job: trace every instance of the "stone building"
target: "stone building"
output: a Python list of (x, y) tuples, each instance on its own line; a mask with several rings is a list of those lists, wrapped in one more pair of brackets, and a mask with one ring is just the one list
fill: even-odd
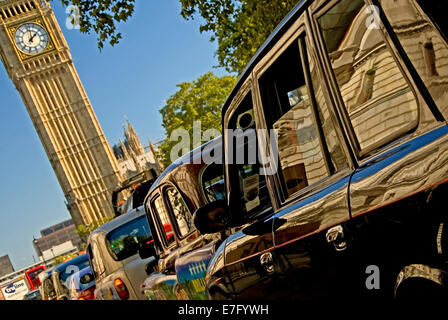
[(67, 241), (71, 241), (73, 245), (80, 249), (82, 245), (82, 241), (80, 237), (76, 232), (76, 227), (72, 219), (70, 219), (44, 229), (40, 231), (42, 237), (34, 240), (37, 240), (33, 242), (34, 248), (38, 256), (42, 256), (43, 252), (67, 242)]
[(162, 172), (162, 167), (157, 155), (157, 150), (150, 140), (148, 142), (148, 146), (144, 147), (143, 146), (134, 128), (127, 119), (124, 129), (124, 141), (120, 139), (120, 143), (115, 145), (112, 148), (119, 165), (120, 172), (124, 179), (128, 179), (144, 171), (149, 171), (154, 179)]
[(7, 255), (0, 257), (0, 278), (6, 275), (10, 274), (14, 272), (14, 268), (13, 268), (12, 264), (8, 255)]
[(111, 200), (112, 191), (122, 179), (117, 162), (98, 121), (76, 70), (66, 41), (51, 8), (46, 1), (28, 0), (0, 0), (0, 57), (10, 77), (21, 96), (52, 166), (66, 199), (66, 204), (75, 224), (88, 224), (101, 218), (114, 216)]

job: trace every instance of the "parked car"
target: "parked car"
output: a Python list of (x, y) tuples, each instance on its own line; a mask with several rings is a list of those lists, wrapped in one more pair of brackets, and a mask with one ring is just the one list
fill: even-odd
[(94, 300), (95, 282), (92, 270), (90, 266), (77, 272), (72, 275), (67, 279), (69, 291), (69, 300)]
[(51, 276), (52, 282), (54, 288), (56, 300), (69, 300), (69, 293), (67, 280), (69, 276), (89, 266), (89, 262), (88, 258), (86, 254), (82, 254), (78, 256), (62, 263), (56, 266), (52, 272)]
[(39, 279), (41, 283), (41, 285), (39, 288), (41, 294), (42, 300), (56, 300), (56, 293), (51, 276), (52, 273), (54, 268), (48, 270), (46, 270), (39, 274)]
[(30, 292), (25, 295), (24, 294), (23, 300), (42, 300), (42, 296), (39, 289), (36, 289)]
[(126, 213), (103, 225), (90, 234), (88, 241), (87, 251), (93, 271), (96, 284), (95, 296), (97, 300), (140, 300), (144, 298), (140, 291), (140, 287), (146, 276), (145, 270), (145, 266), (151, 258), (145, 259), (141, 259), (138, 253), (141, 246), (146, 243), (151, 247), (152, 237), (148, 223), (146, 219), (144, 209), (141, 207), (136, 210)]
[[(205, 278), (208, 296), (213, 299), (309, 299), (328, 298), (345, 302), (354, 297), (426, 297), (447, 291), (448, 228), (445, 201), (448, 189), (448, 26), (444, 13), (448, 11), (448, 2), (423, 0), (374, 1), (350, 0), (301, 1), (277, 28), (245, 69), (223, 108), (226, 202), (211, 202), (195, 212), (195, 224), (202, 234), (226, 231), (231, 234), (219, 247), (208, 267)], [(214, 219), (216, 210), (226, 213), (227, 219)], [(254, 161), (248, 162), (252, 150), (257, 150)], [(239, 162), (238, 157), (243, 155), (245, 159)]]
[(145, 207), (148, 220), (153, 235), (154, 246), (146, 250), (144, 246), (140, 252), (142, 257), (156, 257), (147, 264), (146, 269), (149, 276), (142, 285), (142, 291), (149, 300), (192, 299), (197, 300), (206, 299), (204, 278), (207, 267), (222, 239), (221, 234), (201, 235), (196, 229), (193, 222), (193, 213), (200, 207), (211, 201), (224, 198), (223, 171), (222, 164), (206, 164), (202, 155), (222, 151), (221, 138), (220, 137), (205, 144), (180, 158), (167, 168), (151, 188), (145, 200)]

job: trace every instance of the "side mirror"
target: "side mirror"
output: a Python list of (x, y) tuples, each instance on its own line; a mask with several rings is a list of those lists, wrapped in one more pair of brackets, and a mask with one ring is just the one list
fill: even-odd
[(197, 229), (200, 233), (205, 234), (215, 233), (226, 230), (230, 226), (231, 216), (227, 204), (226, 200), (216, 200), (218, 201), (211, 202), (196, 210), (194, 214), (194, 224)]
[(155, 271), (154, 268), (157, 264), (158, 262), (155, 256), (153, 256), (146, 265), (145, 267), (145, 271), (148, 276), (154, 272)]
[(155, 257), (157, 255), (154, 246), (154, 241), (152, 240), (145, 240), (140, 246), (138, 252), (141, 259), (146, 259), (151, 257)]

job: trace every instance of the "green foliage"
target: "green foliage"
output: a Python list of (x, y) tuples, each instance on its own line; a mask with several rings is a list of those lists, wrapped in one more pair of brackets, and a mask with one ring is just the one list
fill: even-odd
[(122, 36), (116, 29), (116, 24), (120, 22), (125, 22), (134, 13), (135, 5), (135, 0), (60, 0), (63, 5), (66, 6), (73, 5), (78, 7), (80, 11), (80, 31), (84, 33), (89, 33), (93, 30), (98, 36), (97, 40), (99, 49), (103, 48), (105, 42), (108, 41), (112, 46), (118, 43)]
[[(227, 71), (240, 74), (251, 58), (279, 23), (298, 2), (298, 0), (179, 0), (181, 4), (181, 15), (186, 19), (192, 19), (199, 15), (204, 19), (204, 23), (200, 26), (200, 32), (212, 32), (210, 40), (218, 42), (217, 56), (220, 66), (225, 67)], [(136, 0), (60, 0), (64, 6), (75, 5), (80, 9), (80, 32), (87, 33), (93, 31), (98, 35), (98, 46), (101, 50), (107, 40), (112, 46), (118, 43), (122, 36), (117, 30), (116, 24), (127, 21), (134, 13)]]
[(74, 258), (78, 256), (78, 254), (68, 254), (68, 255), (56, 257), (53, 261), (54, 265), (57, 265), (66, 261), (67, 260)]
[(227, 71), (240, 74), (258, 49), (281, 21), (298, 2), (298, 0), (180, 0), (182, 7), (181, 15), (186, 19), (193, 19), (198, 13), (206, 21), (200, 27), (200, 32), (212, 32), (211, 41), (217, 41), (218, 45), (217, 55), (220, 66), (225, 67)]
[(65, 258), (64, 256), (60, 256), (60, 257), (55, 258), (53, 262), (54, 262), (54, 265), (56, 265), (60, 264), (64, 262)]
[(159, 110), (162, 115), (163, 126), (166, 132), (167, 138), (159, 148), (161, 152), (163, 160), (165, 166), (170, 164), (170, 154), (172, 147), (178, 143), (178, 141), (171, 141), (170, 137), (174, 130), (179, 129), (183, 129), (187, 130), (190, 136), (190, 147), (196, 147), (199, 145), (193, 145), (193, 121), (201, 121), (201, 136), (204, 131), (210, 129), (216, 129), (221, 131), (221, 109), (230, 91), (234, 86), (236, 79), (232, 76), (217, 77), (213, 73), (209, 72), (201, 76), (192, 82), (186, 82), (177, 85), (178, 91), (169, 97), (164, 107)]
[(112, 220), (113, 218), (108, 217), (106, 218), (102, 218), (94, 221), (90, 224), (86, 225), (80, 225), (77, 227), (75, 232), (79, 235), (84, 245), (85, 244), (86, 244), (89, 236), (92, 232), (102, 225)]

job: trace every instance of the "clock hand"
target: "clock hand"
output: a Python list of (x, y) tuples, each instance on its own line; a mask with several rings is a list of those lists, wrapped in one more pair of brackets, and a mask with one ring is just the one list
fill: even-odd
[(37, 34), (36, 32), (30, 39), (30, 42), (32, 42), (34, 38)]

